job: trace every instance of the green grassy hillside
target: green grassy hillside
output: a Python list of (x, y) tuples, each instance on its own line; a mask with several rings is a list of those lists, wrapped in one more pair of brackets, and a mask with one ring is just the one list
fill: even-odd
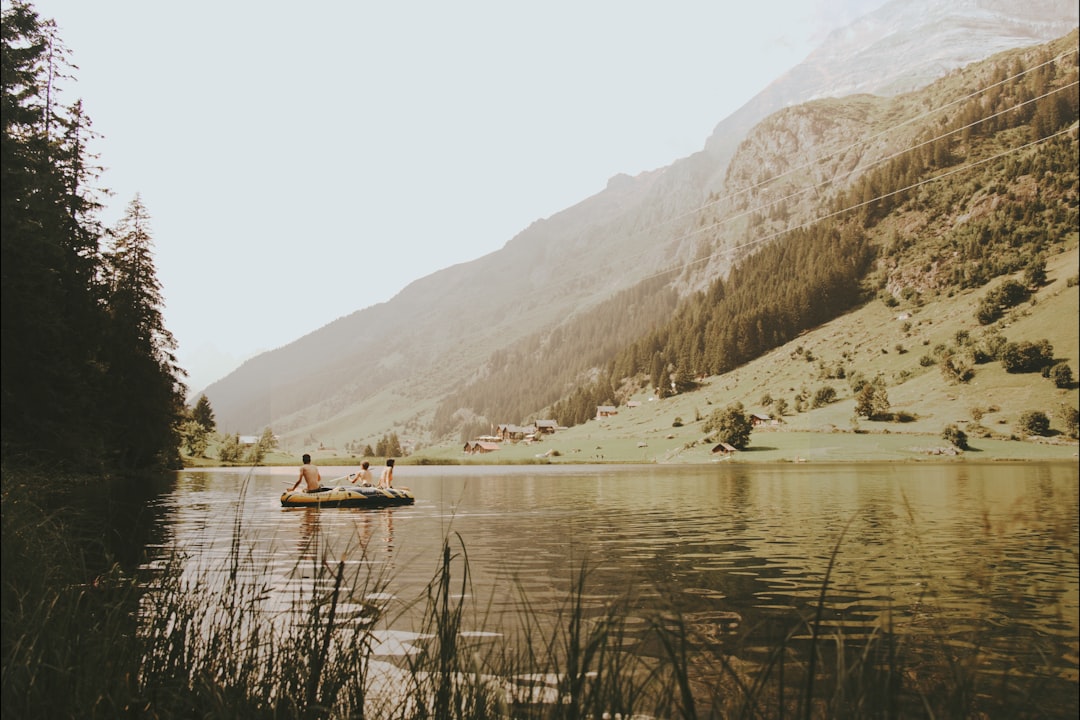
[[(1066, 435), (1059, 407), (1080, 407), (1079, 387), (1060, 389), (1039, 373), (1008, 374), (997, 361), (974, 366), (974, 376), (965, 383), (949, 382), (937, 363), (925, 364), (924, 357), (935, 358), (935, 348), (957, 349), (958, 333), (976, 341), (992, 328), (1013, 342), (1050, 339), (1056, 361), (1065, 361), (1080, 378), (1080, 288), (1075, 281), (1080, 265), (1077, 238), (1072, 237), (1068, 249), (1047, 259), (1047, 284), (991, 328), (980, 326), (974, 314), (986, 287), (890, 307), (877, 299), (731, 372), (705, 379), (698, 390), (657, 400), (647, 391), (634, 396), (640, 406), (619, 408), (618, 415), (562, 430), (536, 443), (504, 443), (499, 451), (483, 455), (466, 455), (457, 441), (420, 449), (402, 463), (590, 463), (605, 462), (700, 463), (721, 461), (710, 452), (714, 443), (706, 439), (703, 424), (713, 411), (739, 401), (749, 413), (770, 414), (762, 398), (784, 398), (789, 405), (781, 424), (755, 428), (748, 447), (724, 462), (797, 462), (943, 459), (939, 451), (950, 446), (941, 436), (946, 425), (955, 424), (968, 435), (970, 448), (960, 456), (968, 460), (1077, 460), (1078, 442)], [(884, 379), (893, 414), (906, 416), (907, 421), (871, 421), (857, 417), (849, 379), (855, 373)], [(267, 464), (296, 464), (299, 453), (310, 450), (323, 465), (357, 465), (362, 458), (336, 448), (284, 447), (266, 457)], [(1015, 427), (1021, 415), (1028, 410), (1044, 411), (1051, 421), (1051, 435), (1025, 438)], [(836, 400), (820, 408), (795, 412), (795, 396), (804, 392), (811, 397), (826, 384), (836, 391)], [(846, 378), (824, 378), (839, 365), (844, 365)]]
[[(985, 288), (892, 308), (877, 300), (819, 328), (730, 373), (706, 379), (699, 390), (657, 400), (646, 392), (633, 398), (641, 403), (637, 408), (620, 408), (617, 415), (560, 431), (539, 443), (505, 444), (500, 451), (483, 456), (465, 456), (457, 444), (426, 449), (412, 460), (487, 462), (710, 462), (712, 443), (704, 440), (703, 421), (716, 409), (740, 401), (748, 412), (769, 414), (762, 397), (785, 398), (790, 406), (781, 425), (754, 429), (748, 449), (735, 455), (731, 461), (897, 460), (934, 458), (933, 450), (949, 446), (940, 436), (946, 425), (955, 424), (967, 433), (971, 447), (963, 456), (970, 459), (1076, 459), (1077, 442), (1065, 436), (1059, 406), (1078, 407), (1078, 388), (1060, 389), (1039, 373), (1009, 374), (996, 361), (974, 366), (975, 374), (966, 384), (947, 381), (938, 364), (923, 365), (938, 346), (956, 347), (958, 332), (976, 340), (987, 330), (975, 320), (975, 309), (985, 292)], [(1074, 237), (1069, 250), (1047, 259), (1048, 283), (997, 325), (1009, 341), (1051, 339), (1057, 360), (1067, 361), (1076, 376), (1080, 361), (1080, 287), (1067, 281), (1078, 274), (1078, 252)], [(908, 422), (855, 419), (855, 404), (848, 380), (823, 377), (822, 369), (840, 365), (869, 377), (883, 376), (893, 413), (913, 416)], [(1052, 436), (1020, 439), (1016, 424), (1021, 414), (1029, 410), (1041, 410), (1050, 417)], [(826, 406), (797, 413), (792, 408), (795, 396), (805, 389), (811, 396), (824, 384), (834, 387), (838, 399)]]

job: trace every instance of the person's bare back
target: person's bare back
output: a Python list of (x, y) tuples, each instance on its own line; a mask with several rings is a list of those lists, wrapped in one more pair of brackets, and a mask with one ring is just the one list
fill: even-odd
[(386, 466), (382, 472), (378, 486), (380, 488), (393, 488), (393, 472), (395, 463), (395, 459), (387, 459)]
[(354, 484), (361, 480), (361, 486), (370, 486), (373, 477), (370, 468), (369, 470), (370, 464), (367, 460), (362, 463), (361, 469), (352, 477), (351, 482)]
[(305, 482), (307, 492), (313, 492), (321, 489), (321, 475), (317, 467), (311, 461), (310, 455), (305, 454), (301, 457), (304, 463), (300, 469), (298, 478), (290, 490), (294, 490), (299, 486), (301, 482)]

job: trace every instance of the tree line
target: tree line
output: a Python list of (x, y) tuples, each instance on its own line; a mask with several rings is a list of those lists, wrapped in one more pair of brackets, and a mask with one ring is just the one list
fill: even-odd
[(825, 222), (793, 233), (747, 257), (733, 268), (728, 277), (715, 280), (708, 289), (684, 299), (670, 320), (618, 352), (594, 382), (584, 384), (568, 397), (553, 404), (551, 415), (561, 424), (576, 425), (595, 416), (597, 399), (622, 400), (617, 389), (627, 387), (626, 378), (638, 377), (650, 384), (659, 398), (690, 389), (704, 376), (723, 374), (796, 337), (801, 332), (825, 322), (854, 307), (862, 299), (861, 281), (873, 257), (866, 233), (856, 225)]
[(60, 89), (74, 70), (53, 22), (42, 19), (28, 3), (13, 3), (2, 12), (2, 109), (0, 217), (2, 232), (2, 394), (3, 456), (41, 457), (53, 462), (119, 471), (178, 465), (177, 423), (184, 412), (184, 374), (174, 355), (176, 344), (162, 318), (163, 298), (154, 263), (150, 216), (138, 194), (131, 200), (116, 227), (103, 228), (100, 218), (102, 189), (95, 187), (101, 171), (88, 147), (95, 133), (80, 100), (64, 104)]
[(494, 425), (505, 423), (518, 424), (528, 418), (543, 419), (536, 414), (563, 397), (580, 383), (581, 376), (591, 368), (604, 363), (616, 352), (637, 337), (641, 329), (663, 324), (678, 304), (678, 297), (666, 276), (656, 276), (618, 293), (611, 298), (557, 326), (523, 339), (512, 346), (493, 353), (475, 379), (445, 398), (436, 409), (433, 426), (436, 435), (447, 435), (459, 429), (466, 439), (491, 432)]

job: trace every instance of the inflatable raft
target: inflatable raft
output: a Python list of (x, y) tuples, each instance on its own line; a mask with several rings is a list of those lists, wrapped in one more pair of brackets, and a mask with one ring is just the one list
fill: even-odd
[(379, 488), (372, 486), (352, 486), (346, 487), (324, 488), (314, 492), (304, 491), (287, 491), (282, 494), (280, 499), (282, 507), (359, 507), (375, 508), (413, 504), (416, 499), (409, 488)]

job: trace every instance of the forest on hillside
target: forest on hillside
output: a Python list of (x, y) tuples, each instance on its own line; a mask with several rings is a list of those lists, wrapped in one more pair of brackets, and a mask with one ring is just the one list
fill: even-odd
[[(763, 227), (768, 208), (750, 214), (755, 218), (739, 246), (744, 254), (726, 277), (715, 279), (705, 290), (687, 295), (678, 286), (684, 267), (660, 273), (601, 307), (595, 319), (579, 318), (520, 343), (514, 351), (495, 354), (474, 380), (439, 405), (433, 428), (436, 435), (482, 431), (490, 425), (548, 416), (569, 427), (594, 417), (597, 405), (618, 404), (638, 388), (651, 385), (659, 396), (692, 389), (697, 379), (730, 371), (809, 330), (875, 298), (974, 288), (1030, 265), (1075, 234), (1078, 226), (1077, 139), (1077, 34), (1035, 50), (1010, 53), (985, 61), (967, 84), (948, 77), (919, 92), (882, 103), (922, 105), (926, 115), (906, 148), (875, 161), (845, 187), (829, 187), (815, 221), (798, 223), (779, 234)], [(648, 313), (648, 325), (633, 322)]]
[(99, 216), (104, 189), (95, 186), (100, 174), (97, 157), (88, 149), (95, 135), (81, 100), (66, 103), (59, 88), (72, 79), (73, 68), (53, 22), (42, 20), (29, 4), (15, 3), (5, 7), (2, 20), (2, 190), (0, 196), (0, 227), (2, 231), (2, 399), (3, 457), (75, 466), (92, 473), (106, 467), (115, 473), (178, 465), (176, 425), (184, 410), (183, 372), (174, 357), (175, 341), (162, 322), (162, 290), (155, 271), (149, 213), (137, 195), (115, 228), (102, 228)]

